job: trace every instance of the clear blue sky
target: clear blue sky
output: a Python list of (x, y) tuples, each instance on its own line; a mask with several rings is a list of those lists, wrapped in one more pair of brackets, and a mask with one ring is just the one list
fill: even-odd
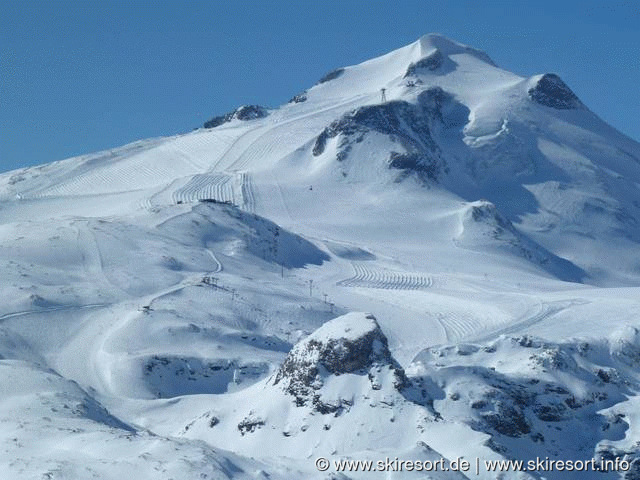
[(436, 32), (486, 51), (502, 68), (524, 75), (556, 71), (594, 112), (626, 134), (640, 141), (640, 4), (637, 0), (619, 1), (509, 1), (351, 0), (311, 2), (299, 0), (203, 1), (27, 1), (3, 0), (0, 15), (0, 171), (47, 162), (120, 145), (137, 139), (189, 131), (211, 117), (248, 102), (276, 106), (311, 85), (329, 69), (357, 63), (412, 42), (425, 33)]

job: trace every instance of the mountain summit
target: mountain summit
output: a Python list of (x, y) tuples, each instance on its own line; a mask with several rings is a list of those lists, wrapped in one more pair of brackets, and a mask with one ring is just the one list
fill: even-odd
[(412, 45), (419, 45), (422, 59), (431, 55), (437, 50), (442, 56), (449, 57), (452, 55), (465, 54), (471, 55), (493, 66), (496, 66), (489, 56), (483, 51), (475, 49), (452, 40), (440, 34), (432, 33), (423, 36), (416, 42)]
[[(334, 70), (309, 89), (294, 96), (289, 103), (274, 109), (248, 105), (206, 123), (209, 128), (181, 136), (140, 142), (122, 148), (3, 175), (0, 185), (0, 194), (5, 201), (68, 198), (99, 194), (129, 194), (146, 208), (211, 199), (230, 202), (288, 225), (315, 230), (312, 220), (322, 215), (317, 204), (348, 217), (341, 195), (357, 184), (356, 198), (376, 186), (378, 196), (414, 198), (407, 207), (398, 201), (384, 206), (393, 219), (407, 209), (427, 209), (439, 217), (461, 202), (490, 201), (528, 242), (564, 260), (586, 282), (608, 284), (636, 284), (639, 271), (634, 260), (625, 256), (640, 242), (640, 208), (635, 200), (640, 169), (640, 146), (613, 129), (591, 112), (555, 73), (524, 78), (497, 67), (486, 53), (431, 33), (406, 46), (363, 63)], [(288, 207), (287, 192), (296, 185), (324, 185), (320, 191), (334, 191), (337, 195), (315, 203), (301, 198)], [(453, 203), (430, 201), (435, 192), (449, 195)], [(559, 278), (576, 278), (574, 274), (560, 274)], [(534, 260), (523, 251), (522, 258)], [(456, 222), (451, 214), (450, 229)]]

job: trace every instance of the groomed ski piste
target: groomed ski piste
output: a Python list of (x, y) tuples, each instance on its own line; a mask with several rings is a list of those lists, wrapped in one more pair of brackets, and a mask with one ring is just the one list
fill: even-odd
[[(523, 78), (497, 67), (486, 54), (438, 35), (428, 35), (407, 46), (361, 64), (338, 69), (279, 108), (244, 106), (206, 127), (180, 136), (143, 140), (115, 149), (0, 175), (0, 376), (0, 477), (16, 479), (137, 478), (208, 479), (373, 478), (637, 478), (640, 465), (638, 403), (640, 384), (640, 204), (640, 145), (604, 123), (553, 73)], [(470, 460), (471, 471), (338, 471), (337, 460), (379, 461), (387, 458), (426, 462)], [(489, 471), (484, 461), (537, 459), (564, 461), (617, 459), (617, 471), (568, 470)], [(325, 471), (316, 459), (330, 460)]]

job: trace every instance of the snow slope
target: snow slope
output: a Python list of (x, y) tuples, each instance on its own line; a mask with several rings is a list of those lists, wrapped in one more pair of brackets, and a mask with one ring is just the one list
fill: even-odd
[[(133, 471), (142, 478), (160, 472), (168, 478), (368, 478), (372, 473), (317, 472), (314, 458), (497, 459), (623, 457), (636, 463), (637, 330), (639, 326), (640, 145), (604, 123), (554, 74), (520, 77), (497, 67), (487, 54), (438, 35), (430, 35), (381, 57), (334, 71), (281, 107), (243, 106), (186, 135), (141, 141), (106, 151), (0, 175), (0, 292), (0, 363), (5, 451), (0, 467), (9, 478), (114, 478)], [(360, 358), (353, 369), (338, 368), (328, 357), (343, 365), (354, 342), (379, 353)], [(522, 472), (506, 478), (567, 478), (560, 472)], [(464, 478), (461, 472), (431, 472), (432, 478)], [(304, 372), (304, 387), (286, 388)]]

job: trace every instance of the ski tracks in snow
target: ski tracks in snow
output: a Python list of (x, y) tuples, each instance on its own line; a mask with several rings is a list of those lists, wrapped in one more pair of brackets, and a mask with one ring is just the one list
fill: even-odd
[(231, 180), (232, 176), (222, 173), (215, 173), (213, 174), (202, 174), (194, 175), (187, 184), (175, 191), (172, 195), (172, 199), (174, 203), (189, 203), (204, 200), (215, 200), (219, 202), (234, 202), (234, 190)]
[(216, 269), (213, 271), (208, 274), (213, 274), (221, 272), (223, 269), (223, 267), (221, 263), (215, 255), (211, 250), (207, 248), (206, 250), (209, 255), (212, 259), (216, 265)]
[(488, 341), (496, 338), (501, 335), (507, 335), (519, 333), (526, 329), (536, 325), (561, 312), (576, 305), (582, 305), (588, 303), (585, 299), (569, 299), (549, 302), (538, 301), (535, 307), (524, 314), (506, 327), (493, 331), (488, 334), (473, 339), (474, 341), (481, 342)]
[(88, 220), (76, 221), (72, 224), (77, 233), (77, 244), (82, 257), (85, 269), (89, 278), (91, 278), (95, 280), (101, 278), (105, 286), (109, 286), (121, 294), (126, 298), (131, 295), (123, 289), (115, 282), (108, 277), (105, 271), (103, 258), (98, 240)]
[(462, 311), (450, 311), (446, 313), (437, 313), (437, 320), (445, 332), (445, 336), (448, 342), (455, 342), (466, 338), (485, 327), (485, 323), (472, 312)]
[[(185, 204), (203, 201), (212, 201), (233, 204), (249, 212), (255, 212), (256, 204), (256, 195), (251, 175), (247, 172), (238, 172), (232, 175), (222, 172), (218, 173), (197, 174), (186, 180), (180, 180), (182, 185), (177, 188), (174, 182), (140, 202), (140, 206), (147, 210), (151, 210), (157, 205), (164, 203), (177, 204)], [(172, 187), (176, 189), (172, 193)]]
[(363, 262), (352, 262), (351, 264), (354, 271), (354, 275), (347, 279), (341, 280), (335, 284), (339, 286), (399, 290), (419, 290), (428, 288), (433, 285), (433, 281), (431, 277), (403, 272), (393, 271), (377, 268), (373, 268), (367, 265)]
[(63, 311), (71, 311), (103, 308), (108, 306), (111, 304), (103, 303), (95, 303), (97, 304), (75, 305), (63, 305), (23, 311), (9, 313), (0, 315), (0, 322), (13, 318), (38, 314)]
[(255, 189), (250, 174), (246, 172), (242, 172), (240, 175), (240, 189), (242, 197), (242, 208), (247, 211), (253, 213), (255, 212), (256, 205), (255, 194)]
[(310, 126), (305, 128), (296, 135), (292, 135), (289, 125), (298, 122), (307, 118), (316, 116), (320, 113), (338, 112), (335, 117), (339, 116), (344, 111), (348, 111), (351, 105), (355, 106), (365, 95), (360, 95), (318, 110), (297, 115), (287, 118), (282, 118), (275, 123), (264, 125), (248, 130), (235, 139), (216, 163), (209, 171), (231, 171), (235, 172), (246, 168), (257, 162), (263, 163), (267, 160), (273, 160), (274, 153), (279, 152), (278, 156), (282, 157), (293, 151), (304, 142), (304, 137), (300, 141), (300, 136), (312, 138), (322, 129)]

